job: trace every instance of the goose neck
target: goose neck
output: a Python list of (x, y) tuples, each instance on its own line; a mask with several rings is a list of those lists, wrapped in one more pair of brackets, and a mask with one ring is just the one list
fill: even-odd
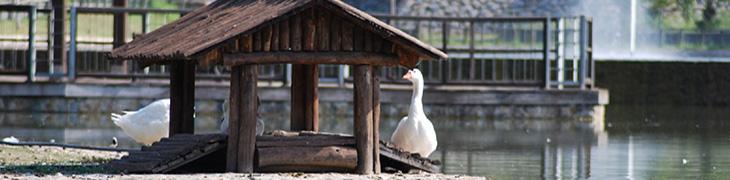
[(409, 114), (409, 116), (413, 117), (424, 114), (422, 102), (423, 90), (424, 83), (422, 81), (418, 80), (414, 82), (413, 83), (413, 92), (412, 96), (410, 109)]

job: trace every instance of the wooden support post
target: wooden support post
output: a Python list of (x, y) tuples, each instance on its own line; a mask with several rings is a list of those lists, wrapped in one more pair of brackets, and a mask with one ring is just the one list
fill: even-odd
[(356, 171), (356, 173), (365, 174), (372, 174), (374, 166), (373, 161), (373, 120), (372, 75), (371, 66), (367, 65), (356, 65), (354, 72), (354, 127), (358, 160)]
[(291, 98), (291, 131), (300, 131), (304, 130), (309, 131), (318, 131), (318, 108), (319, 104), (318, 99), (318, 65), (303, 65), (297, 64), (292, 66), (292, 75)]
[(239, 119), (238, 145), (237, 160), (237, 172), (242, 173), (252, 173), (255, 166), (255, 161), (254, 157), (256, 136), (256, 117), (258, 105), (257, 102), (257, 91), (258, 65), (251, 64), (241, 66), (240, 89), (240, 97), (237, 99), (232, 99), (238, 103), (239, 107), (231, 107), (231, 109), (235, 108), (239, 109), (238, 119)]
[(169, 136), (171, 137), (176, 134), (194, 134), (194, 105), (195, 73), (195, 61), (181, 60), (173, 60), (171, 64), (172, 70), (170, 74), (170, 113)]
[(231, 70), (230, 80), (229, 111), (229, 131), (226, 161), (226, 172), (237, 172), (238, 166), (238, 157), (239, 121), (239, 108), (235, 107), (240, 107), (241, 87), (240, 88), (241, 74), (241, 66), (234, 66)]
[(380, 156), (380, 136), (379, 132), (380, 128), (380, 109), (381, 111), (380, 102), (380, 80), (378, 75), (380, 68), (376, 66), (372, 68), (372, 81), (373, 117), (373, 146), (374, 144), (373, 151), (373, 163), (374, 173), (379, 174), (381, 173)]

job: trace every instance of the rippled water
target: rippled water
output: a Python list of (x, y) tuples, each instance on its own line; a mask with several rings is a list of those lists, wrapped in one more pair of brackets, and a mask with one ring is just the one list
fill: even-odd
[[(442, 161), (444, 173), (486, 176), (497, 179), (573, 179), (577, 178), (604, 179), (724, 179), (730, 176), (730, 128), (725, 121), (730, 113), (727, 108), (699, 107), (670, 107), (620, 106), (611, 105), (607, 108), (606, 121), (606, 130), (597, 132), (567, 123), (563, 120), (502, 120), (471, 118), (453, 118), (431, 117), (437, 129), (440, 146), (430, 157)], [(110, 143), (112, 137), (118, 137), (122, 147), (140, 147), (117, 129), (93, 129), (69, 127), (65, 129), (5, 128), (0, 128), (0, 137), (15, 136), (26, 141), (48, 141), (52, 138), (57, 142), (88, 145), (105, 146)], [(322, 131), (346, 133), (351, 132), (352, 126), (351, 117), (321, 117), (321, 127)], [(215, 127), (211, 126), (219, 118), (219, 114), (200, 115), (196, 132), (215, 132)], [(288, 129), (288, 124), (281, 115), (265, 115), (267, 129)], [(398, 117), (384, 117), (381, 129), (383, 139), (387, 139), (397, 123)], [(73, 117), (88, 117), (82, 115)]]

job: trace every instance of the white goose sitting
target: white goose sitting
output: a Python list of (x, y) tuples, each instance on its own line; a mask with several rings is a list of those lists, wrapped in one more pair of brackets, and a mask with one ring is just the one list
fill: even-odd
[(167, 137), (169, 132), (170, 106), (170, 99), (163, 99), (154, 102), (136, 111), (125, 111), (123, 115), (112, 113), (111, 116), (112, 121), (124, 131), (128, 135), (137, 142), (146, 145), (150, 145), (164, 137)]
[[(229, 101), (230, 100), (226, 99), (223, 104), (223, 119), (219, 128), (220, 132), (223, 134), (228, 134), (229, 132)], [(264, 122), (259, 113), (258, 112), (256, 116), (257, 118), (256, 127), (255, 132), (257, 136), (263, 135), (264, 129)], [(259, 100), (257, 96), (257, 103), (259, 107), (260, 105), (260, 98)]]
[(437, 139), (434, 127), (423, 111), (422, 96), (423, 96), (424, 80), (420, 70), (416, 69), (411, 69), (402, 78), (412, 82), (413, 86), (413, 93), (408, 116), (402, 118), (398, 124), (396, 129), (392, 135), (390, 141), (398, 147), (412, 153), (417, 153), (423, 157), (427, 157), (437, 148)]

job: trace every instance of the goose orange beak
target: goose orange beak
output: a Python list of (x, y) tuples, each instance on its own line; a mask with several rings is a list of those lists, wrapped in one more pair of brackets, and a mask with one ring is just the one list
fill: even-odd
[(411, 80), (412, 78), (412, 72), (410, 69), (402, 78), (406, 80)]

